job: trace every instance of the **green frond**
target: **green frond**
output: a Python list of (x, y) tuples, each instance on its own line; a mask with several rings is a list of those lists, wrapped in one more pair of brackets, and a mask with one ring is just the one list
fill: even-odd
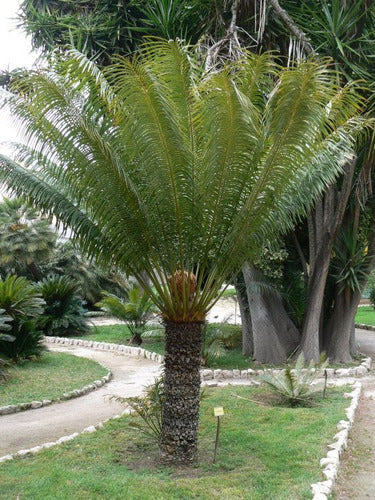
[[(281, 69), (268, 53), (258, 57), (248, 54), (241, 62), (215, 73), (204, 74), (189, 50), (180, 43), (159, 41), (148, 44), (131, 60), (120, 57), (103, 73), (82, 55), (72, 52), (68, 61), (49, 71), (31, 73), (18, 84), (18, 93), (5, 99), (27, 140), (26, 146), (20, 146), (13, 160), (0, 155), (0, 179), (17, 195), (23, 194), (73, 232), (74, 236), (90, 254), (135, 276), (165, 317), (176, 320), (202, 320), (216, 299), (222, 284), (238, 270), (246, 259), (256, 257), (261, 250), (264, 239), (271, 239), (290, 228), (312, 205), (314, 201), (337, 177), (352, 154), (355, 141), (364, 130), (373, 128), (372, 122), (358, 116), (362, 103), (353, 87), (340, 89), (334, 72), (323, 62), (308, 61), (289, 69)], [(151, 279), (151, 285), (144, 279), (144, 272)]]

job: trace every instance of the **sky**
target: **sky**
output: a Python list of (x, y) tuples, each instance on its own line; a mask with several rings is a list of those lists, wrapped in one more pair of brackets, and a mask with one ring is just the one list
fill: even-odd
[[(0, 0), (0, 70), (13, 69), (19, 67), (26, 67), (31, 68), (36, 58), (36, 54), (32, 52), (30, 41), (20, 29), (16, 29), (17, 22), (14, 18), (22, 0)], [(15, 128), (13, 126), (10, 118), (4, 111), (0, 111), (0, 152), (5, 153), (8, 151), (3, 141), (14, 141), (18, 139)]]

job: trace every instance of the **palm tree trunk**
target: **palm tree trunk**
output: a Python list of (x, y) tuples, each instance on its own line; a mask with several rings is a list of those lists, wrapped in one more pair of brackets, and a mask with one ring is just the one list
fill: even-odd
[(190, 463), (194, 461), (197, 455), (198, 430), (200, 401), (200, 372), (203, 322), (179, 322), (165, 321), (166, 347), (164, 370), (165, 401), (162, 420), (162, 428), (160, 445), (162, 461), (166, 463)]

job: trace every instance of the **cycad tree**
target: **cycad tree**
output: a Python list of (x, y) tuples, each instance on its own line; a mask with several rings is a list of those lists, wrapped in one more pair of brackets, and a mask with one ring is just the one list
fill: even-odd
[[(8, 99), (13, 115), (18, 116), (28, 142), (26, 147), (20, 147), (16, 161), (1, 156), (1, 177), (15, 193), (28, 195), (31, 200), (71, 228), (84, 249), (102, 261), (113, 264), (135, 276), (161, 312), (166, 330), (165, 387), (166, 398), (160, 447), (164, 461), (192, 461), (196, 455), (197, 446), (202, 328), (207, 312), (214, 303), (223, 284), (250, 256), (256, 256), (264, 237), (273, 238), (283, 229), (291, 228), (296, 220), (335, 177), (352, 153), (353, 138), (364, 125), (357, 115), (360, 103), (352, 89), (337, 89), (334, 77), (325, 63), (309, 62), (282, 71), (269, 55), (244, 57), (243, 61), (221, 71), (204, 74), (189, 51), (175, 42), (149, 44), (134, 60), (120, 58), (102, 73), (83, 56), (76, 54), (60, 70), (32, 73), (20, 83), (16, 93)], [(151, 285), (143, 279), (147, 272)]]

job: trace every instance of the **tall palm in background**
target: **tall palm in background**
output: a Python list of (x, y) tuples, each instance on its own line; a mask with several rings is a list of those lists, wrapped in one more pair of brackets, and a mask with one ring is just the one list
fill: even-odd
[(54, 251), (57, 237), (56, 231), (52, 229), (51, 222), (48, 218), (42, 216), (35, 208), (31, 207), (23, 199), (4, 199), (0, 204), (0, 267), (4, 274), (13, 273), (19, 273), (26, 269), (28, 274), (36, 281), (41, 280), (40, 264), (46, 261)]
[(216, 301), (223, 283), (233, 275), (249, 256), (256, 257), (262, 241), (292, 227), (297, 218), (305, 212), (351, 157), (353, 142), (365, 123), (357, 117), (360, 100), (350, 88), (339, 90), (333, 82), (334, 77), (325, 64), (310, 62), (282, 71), (268, 55), (246, 57), (240, 62), (221, 71), (204, 74), (189, 51), (175, 42), (158, 42), (149, 45), (132, 61), (122, 58), (102, 73), (86, 57), (76, 54), (55, 72), (34, 73), (19, 82), (16, 94), (8, 99), (13, 114), (18, 117), (28, 139), (28, 146), (20, 148), (17, 158), (24, 166), (2, 155), (0, 175), (14, 193), (28, 195), (34, 202), (73, 230), (73, 238), (100, 261), (113, 264), (135, 276), (161, 312), (166, 332), (165, 387), (166, 396), (160, 445), (164, 461), (192, 461), (196, 455), (197, 446), (202, 328), (207, 312)]

